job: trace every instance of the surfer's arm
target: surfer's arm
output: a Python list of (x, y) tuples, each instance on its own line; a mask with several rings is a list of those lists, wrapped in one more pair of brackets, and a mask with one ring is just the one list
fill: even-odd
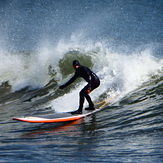
[(60, 86), (60, 87), (58, 88), (63, 89), (75, 81), (78, 76), (78, 74), (76, 72), (73, 77), (66, 83)]
[(91, 82), (91, 76), (89, 76), (89, 80), (87, 90), (88, 95), (91, 91), (91, 84), (92, 80)]
[(89, 94), (91, 91), (92, 86), (92, 82), (96, 80), (97, 79), (98, 79), (97, 75), (94, 73), (89, 69), (87, 69), (88, 81), (87, 93)]
[(91, 87), (92, 79), (90, 71), (87, 71), (88, 77), (88, 82), (87, 93), (89, 94), (91, 91)]

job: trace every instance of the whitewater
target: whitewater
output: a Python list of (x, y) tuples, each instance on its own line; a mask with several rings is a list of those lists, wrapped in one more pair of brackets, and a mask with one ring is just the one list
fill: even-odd
[[(93, 0), (89, 2), (80, 0), (56, 1), (17, 1), (0, 2), (0, 90), (0, 111), (1, 117), (0, 121), (1, 127), (0, 142), (0, 162), (79, 162), (129, 162), (163, 162), (163, 102), (163, 83), (162, 14), (163, 5), (161, 1), (156, 2), (152, 1), (148, 2), (144, 1), (138, 2), (131, 1), (127, 3), (118, 0), (110, 1), (99, 1)], [(72, 84), (63, 90), (59, 90), (59, 86), (63, 84), (73, 76), (74, 72), (72, 65), (72, 61), (78, 59), (82, 65), (87, 66), (95, 72), (100, 79), (101, 83), (100, 87), (93, 91), (90, 95), (96, 107), (101, 107), (97, 104), (104, 101), (103, 109), (93, 115), (72, 123), (46, 124), (33, 124), (17, 122), (11, 119), (15, 117), (32, 116), (41, 116), (52, 115), (58, 112), (68, 112), (76, 110), (79, 104), (79, 92), (86, 84), (84, 80), (78, 79)], [(83, 107), (87, 107), (87, 101)]]

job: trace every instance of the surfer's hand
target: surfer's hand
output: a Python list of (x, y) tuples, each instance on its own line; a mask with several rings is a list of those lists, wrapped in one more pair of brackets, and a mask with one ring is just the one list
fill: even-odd
[(58, 88), (63, 89), (65, 88), (65, 85), (62, 85)]
[(91, 88), (90, 83), (87, 90), (88, 95), (91, 91)]
[(89, 88), (87, 91), (88, 95), (90, 92)]

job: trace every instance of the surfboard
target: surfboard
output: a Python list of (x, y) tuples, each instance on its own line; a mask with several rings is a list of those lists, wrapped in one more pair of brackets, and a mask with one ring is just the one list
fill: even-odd
[(64, 122), (73, 121), (83, 118), (92, 114), (98, 111), (100, 109), (96, 109), (92, 111), (85, 111), (85, 113), (81, 114), (72, 115), (71, 113), (57, 113), (53, 115), (51, 115), (51, 118), (35, 117), (32, 116), (19, 118), (13, 118), (13, 120), (22, 121), (22, 122), (37, 123), (51, 123)]

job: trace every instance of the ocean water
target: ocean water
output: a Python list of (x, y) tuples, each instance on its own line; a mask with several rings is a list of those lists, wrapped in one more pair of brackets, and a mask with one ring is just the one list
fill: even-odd
[[(94, 162), (108, 162), (115, 163), (138, 162), (159, 163), (163, 162), (163, 32), (162, 28), (163, 20), (163, 4), (162, 0), (146, 0), (136, 1), (132, 0), (128, 1), (122, 0), (59, 0), (61, 1), (53, 0), (27, 0), (1, 0), (0, 5), (0, 116), (0, 162)], [(90, 116), (77, 121), (67, 123), (37, 124), (19, 122), (13, 120), (14, 117), (35, 116), (43, 116), (52, 115), (58, 112), (69, 112), (77, 109), (79, 99), (78, 94), (80, 90), (86, 83), (80, 79), (76, 80), (73, 84), (63, 90), (58, 89), (59, 85), (65, 83), (73, 74), (72, 61), (77, 58), (82, 64), (91, 68), (99, 77), (101, 81), (100, 87), (95, 90), (90, 94), (97, 108), (103, 105), (103, 108), (98, 112)], [(87, 104), (85, 101), (85, 108)]]

